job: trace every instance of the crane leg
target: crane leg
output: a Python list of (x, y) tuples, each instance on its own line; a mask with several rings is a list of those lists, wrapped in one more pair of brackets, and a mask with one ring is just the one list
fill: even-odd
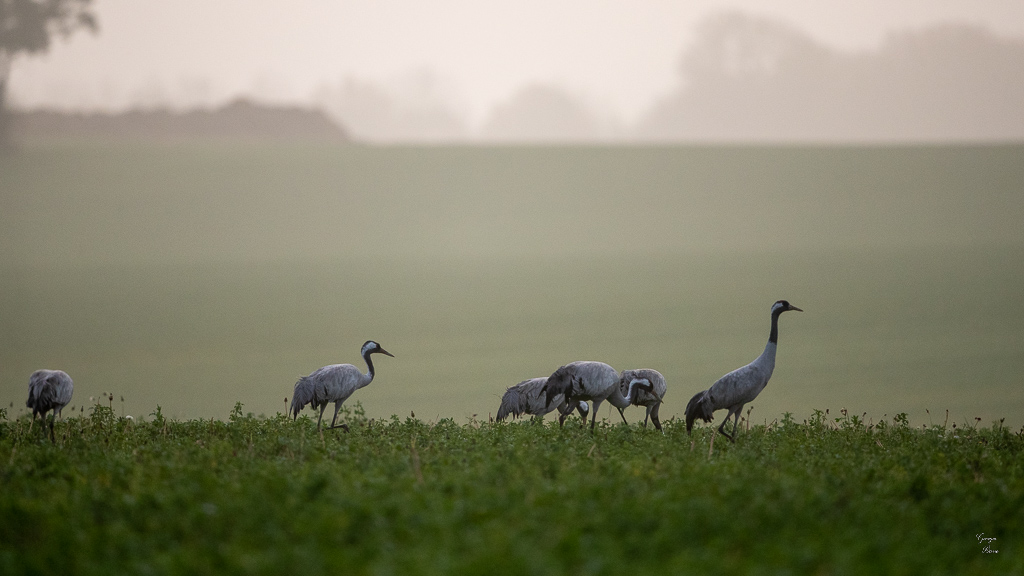
[(333, 419), (331, 425), (328, 429), (342, 428), (347, 434), (350, 430), (346, 423), (343, 423), (339, 425), (336, 424), (338, 415), (340, 410), (341, 402), (335, 404), (336, 407)]
[(738, 425), (742, 412), (743, 406), (745, 405), (740, 405), (735, 414), (734, 419), (733, 436), (735, 437)]
[(335, 428), (336, 426), (338, 415), (340, 410), (341, 402), (336, 402), (335, 405), (335, 410), (331, 425), (331, 428)]
[(321, 429), (321, 423), (324, 411), (325, 411), (327, 405), (325, 401), (320, 407), (320, 411), (318, 417), (317, 426), (317, 430), (320, 431)]
[(593, 410), (592, 414), (591, 423), (591, 432), (593, 433), (595, 429), (596, 421), (596, 417), (598, 413), (601, 401), (595, 399), (594, 405), (592, 409)]
[(624, 423), (628, 425), (628, 421), (625, 419), (624, 414), (624, 409), (622, 408), (618, 408), (618, 410), (622, 419)]
[[(738, 425), (739, 414), (742, 409), (742, 405), (734, 410), (730, 410), (726, 417), (723, 420), (722, 424), (719, 426), (718, 431), (726, 437), (733, 443), (735, 443), (735, 437)], [(724, 429), (728, 422), (730, 417), (733, 417), (734, 424), (732, 434), (727, 433)]]
[(731, 441), (735, 442), (734, 441), (733, 437), (728, 434), (724, 429), (725, 426), (728, 421), (728, 415), (722, 423), (718, 428), (718, 432), (720, 433)]
[[(661, 403), (659, 402), (649, 409), (649, 413), (653, 424), (658, 431), (664, 432), (660, 423), (659, 415), (660, 405)], [(646, 426), (646, 420), (645, 423)]]

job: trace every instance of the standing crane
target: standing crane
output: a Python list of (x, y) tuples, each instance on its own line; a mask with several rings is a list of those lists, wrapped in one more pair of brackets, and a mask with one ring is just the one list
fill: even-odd
[[(364, 374), (352, 364), (337, 364), (322, 367), (309, 375), (300, 378), (295, 385), (290, 409), (293, 414), (293, 419), (297, 419), (298, 414), (307, 404), (319, 409), (317, 429), (320, 430), (322, 417), (328, 403), (335, 402), (335, 412), (330, 428), (335, 428), (340, 408), (343, 402), (357, 390), (370, 384), (374, 377), (374, 368), (371, 358), (372, 354), (379, 353), (394, 357), (377, 343), (371, 340), (362, 345), (361, 354), (368, 367), (368, 372)], [(342, 428), (348, 431), (347, 425), (341, 424)]]
[(624, 391), (628, 392), (630, 385), (634, 383), (650, 385), (650, 390), (642, 386), (631, 399), (633, 405), (646, 407), (644, 425), (646, 429), (648, 418), (652, 421), (657, 430), (662, 431), (659, 416), (660, 407), (667, 389), (665, 378), (660, 372), (652, 369), (638, 369), (636, 370), (626, 370), (621, 373), (620, 380), (620, 393)]
[(545, 403), (546, 397), (540, 392), (549, 379), (547, 377), (528, 379), (508, 388), (503, 396), (495, 419), (500, 422), (510, 416), (517, 418), (525, 414), (541, 417), (552, 411), (557, 409), (560, 415), (558, 424), (561, 426), (574, 409), (578, 411), (585, 424), (589, 411), (589, 404), (584, 401), (567, 402), (563, 395), (556, 395), (550, 403)]
[[(718, 431), (734, 442), (740, 414), (744, 405), (754, 400), (767, 384), (775, 368), (779, 316), (785, 311), (803, 311), (784, 300), (779, 300), (771, 307), (771, 329), (767, 345), (761, 355), (752, 362), (723, 376), (708, 389), (697, 393), (689, 402), (685, 410), (687, 433), (691, 433), (693, 422), (699, 418), (705, 422), (711, 422), (713, 418), (713, 411), (726, 408), (728, 412)], [(732, 436), (723, 430), (730, 417), (734, 417), (734, 424)]]
[(73, 392), (73, 382), (68, 374), (60, 370), (43, 370), (32, 372), (29, 383), (29, 395), (25, 406), (33, 409), (33, 420), (39, 414), (45, 428), (46, 412), (51, 411), (50, 430), (51, 441), (55, 442), (54, 421), (62, 412), (63, 407), (70, 402)]
[(589, 399), (593, 404), (591, 408), (591, 432), (595, 427), (597, 413), (601, 403), (606, 400), (619, 409), (621, 418), (626, 422), (623, 410), (630, 405), (635, 388), (653, 390), (653, 385), (639, 381), (631, 382), (628, 387), (627, 393), (624, 397), (619, 388), (620, 374), (608, 364), (591, 361), (577, 361), (560, 367), (548, 378), (548, 382), (541, 389), (546, 395), (546, 401), (549, 405), (560, 393), (569, 402)]

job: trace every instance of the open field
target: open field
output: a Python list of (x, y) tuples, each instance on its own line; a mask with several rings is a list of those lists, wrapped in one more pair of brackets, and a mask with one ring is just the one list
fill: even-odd
[(297, 377), (327, 363), (355, 362), (361, 342), (375, 338), (398, 357), (378, 361), (378, 380), (357, 395), (371, 418), (414, 413), (425, 420), (487, 418), (505, 387), (577, 359), (604, 360), (619, 369), (652, 367), (666, 374), (670, 386), (663, 417), (680, 414), (689, 396), (759, 354), (767, 337), (769, 305), (784, 297), (807, 311), (782, 318), (778, 369), (750, 418), (769, 424), (789, 411), (802, 420), (816, 409), (847, 410), (878, 420), (906, 412), (914, 426), (949, 421), (1024, 426), (1024, 225), (1024, 147), (756, 148), (396, 148), (272, 146), (142, 147), (35, 147), (0, 159), (0, 403), (15, 417), (23, 407), (28, 373), (39, 367), (62, 368), (75, 377), (77, 410), (109, 391), (118, 413), (146, 415), (159, 406), (174, 419), (225, 418), (236, 401), (260, 415), (281, 411)]
[(1024, 504), (1024, 436), (1005, 427), (907, 426), (904, 414), (868, 427), (854, 415), (815, 414), (807, 421), (752, 426), (732, 445), (701, 427), (689, 438), (680, 421), (666, 423), (664, 435), (651, 429), (602, 424), (593, 436), (573, 419), (561, 430), (556, 425), (435, 422), (396, 417), (368, 422), (357, 404), (344, 412), (353, 432), (329, 431), (319, 437), (313, 419), (255, 418), (238, 405), (225, 420), (169, 421), (157, 412), (144, 421), (118, 418), (107, 404), (57, 425), (56, 446), (27, 418), (0, 419), (0, 567), (2, 573), (137, 574), (313, 573), (374, 574), (631, 574), (742, 573), (775, 574), (1015, 574), (1024, 571), (1022, 515)]

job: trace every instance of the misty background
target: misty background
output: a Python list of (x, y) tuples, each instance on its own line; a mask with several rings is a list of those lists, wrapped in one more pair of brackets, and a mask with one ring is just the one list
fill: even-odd
[(1022, 126), (1024, 5), (1017, 0), (904, 0), (735, 2), (470, 1), (184, 0), (171, 4), (118, 0), (10, 0), (0, 3), (0, 102), (13, 113), (0, 116), (0, 189), (0, 410), (23, 417), (26, 377), (40, 367), (65, 369), (76, 381), (74, 408), (81, 414), (104, 397), (124, 414), (224, 418), (238, 401), (257, 414), (282, 411), (296, 378), (330, 362), (356, 362), (360, 343), (372, 337), (397, 356), (380, 364), (379, 382), (356, 398), (371, 417), (485, 418), (508, 386), (577, 359), (599, 359), (619, 368), (654, 367), (671, 383), (662, 419), (679, 415), (688, 397), (763, 348), (771, 302), (784, 297), (807, 311), (785, 320), (773, 392), (758, 399), (754, 422), (842, 407), (881, 420), (904, 411), (918, 424), (948, 408), (952, 421), (1024, 423), (1024, 298), (1024, 130)]
[(9, 106), (21, 112), (49, 112), (49, 121), (22, 121), (27, 136), (52, 134), (53, 114), (212, 111), (242, 101), (325, 113), (349, 138), (377, 143), (516, 142), (628, 142), (723, 141), (784, 142), (1003, 141), (1024, 139), (1024, 9), (1019, 2), (839, 2), (826, 9), (809, 2), (747, 3), (696, 2), (684, 9), (670, 2), (612, 3), (496, 3), (485, 8), (458, 1), (432, 3), (430, 9), (411, 3), (303, 3), (299, 6), (271, 1), (182, 6), (178, 10), (113, 0), (94, 3), (100, 30), (56, 41), (48, 52), (10, 61)]

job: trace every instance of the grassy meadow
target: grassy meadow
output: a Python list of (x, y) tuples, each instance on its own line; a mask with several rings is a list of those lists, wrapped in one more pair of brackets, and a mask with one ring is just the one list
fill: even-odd
[(415, 414), (432, 421), (492, 414), (505, 387), (577, 359), (602, 360), (620, 369), (650, 367), (666, 374), (670, 392), (662, 414), (680, 414), (689, 396), (759, 354), (767, 337), (770, 303), (785, 297), (807, 311), (782, 317), (778, 371), (751, 418), (765, 424), (788, 412), (805, 419), (816, 409), (846, 409), (876, 420), (906, 412), (915, 426), (945, 419), (1024, 425), (1024, 296), (1024, 147), (584, 147), (408, 148), (214, 145), (202, 146), (93, 146), (68, 144), (30, 147), (0, 160), (0, 404), (21, 415), (28, 374), (39, 367), (62, 368), (74, 377), (79, 414), (106, 392), (118, 398), (118, 413), (146, 415), (159, 405), (170, 418), (224, 418), (237, 401), (260, 415), (281, 411), (297, 377), (329, 363), (356, 362), (362, 341), (376, 339), (397, 356), (378, 361), (378, 380), (357, 395), (371, 417)]
[[(595, 574), (647, 573), (884, 574), (1022, 573), (1024, 490), (1024, 146), (876, 147), (524, 147), (101, 146), (33, 145), (0, 160), (0, 574), (111, 573)], [(595, 435), (577, 423), (490, 423), (505, 387), (579, 359), (606, 361), (618, 369), (652, 367), (666, 375), (665, 434), (638, 426), (643, 411), (628, 409), (629, 427), (603, 408)], [(770, 305), (782, 297), (806, 310), (782, 316), (777, 371), (747, 413), (736, 445), (699, 425), (691, 438), (679, 418), (690, 396), (760, 354), (768, 335)], [(376, 379), (342, 410), (353, 431), (317, 433), (310, 411), (295, 423), (282, 415), (296, 378), (329, 363), (354, 362), (365, 339), (377, 339), (395, 358), (378, 357)], [(52, 442), (24, 409), (28, 374), (41, 367), (65, 369), (75, 379), (75, 396)]]
[(119, 418), (108, 403), (58, 424), (55, 445), (26, 418), (0, 421), (0, 569), (5, 574), (67, 573), (72, 574), (262, 574), (339, 572), (345, 574), (699, 574), (711, 573), (804, 574), (1015, 574), (1024, 570), (1021, 508), (1024, 504), (1024, 434), (1002, 427), (908, 426), (905, 414), (867, 427), (856, 415), (816, 413), (800, 424), (786, 417), (772, 426), (752, 425), (733, 445), (702, 427), (689, 438), (681, 421), (666, 422), (665, 432), (603, 422), (593, 435), (574, 418), (562, 430), (554, 423), (427, 422), (409, 417), (368, 420), (356, 402), (343, 413), (353, 432), (329, 431), (319, 436), (312, 419), (258, 418), (237, 406), (226, 419), (172, 421), (157, 412), (143, 422)]

